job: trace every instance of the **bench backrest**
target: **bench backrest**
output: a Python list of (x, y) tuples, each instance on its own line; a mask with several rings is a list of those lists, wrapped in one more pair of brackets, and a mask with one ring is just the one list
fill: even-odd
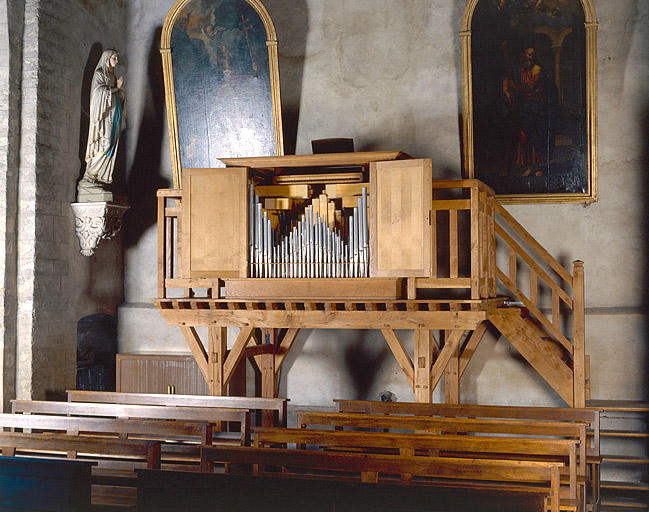
[(240, 397), (218, 396), (133, 393), (74, 390), (67, 390), (68, 401), (75, 402), (116, 403), (143, 405), (183, 406), (204, 407), (239, 408), (254, 410), (272, 411), (277, 413), (277, 426), (286, 426), (287, 410), (288, 399), (282, 398)]
[(225, 422), (240, 422), (240, 444), (245, 445), (249, 444), (250, 434), (250, 412), (246, 409), (242, 409), (207, 407), (184, 407), (172, 406), (94, 403), (18, 400), (12, 400), (12, 413), (70, 415), (92, 417), (136, 418), (149, 419), (156, 419), (180, 421), (205, 421), (214, 423)]
[(76, 434), (83, 432), (111, 434), (142, 435), (165, 439), (171, 436), (183, 436), (201, 439), (202, 444), (210, 444), (212, 437), (212, 425), (208, 422), (188, 422), (157, 420), (103, 418), (28, 414), (0, 413), (0, 428), (23, 429), (35, 429), (47, 431), (59, 431)]
[(390, 414), (455, 417), (491, 418), (586, 422), (588, 424), (592, 434), (591, 454), (599, 455), (600, 431), (600, 410), (596, 409), (557, 407), (514, 406), (428, 403), (371, 401), (334, 399), (336, 412)]
[(482, 460), (440, 457), (414, 457), (374, 454), (360, 454), (265, 448), (235, 447), (201, 447), (201, 468), (206, 471), (210, 464), (215, 462), (254, 465), (258, 470), (263, 471), (264, 466), (281, 466), (288, 472), (292, 468), (307, 469), (319, 471), (331, 470), (360, 473), (362, 482), (377, 482), (379, 474), (399, 475), (404, 474), (442, 479), (537, 483), (547, 485), (551, 499), (551, 511), (559, 512), (559, 469), (562, 464), (547, 462), (527, 462), (499, 460)]
[(254, 433), (254, 447), (262, 447), (280, 444), (313, 445), (331, 447), (338, 449), (347, 448), (354, 450), (363, 449), (382, 449), (399, 450), (400, 455), (413, 455), (415, 451), (432, 450), (438, 455), (457, 457), (486, 458), (505, 458), (515, 460), (540, 460), (564, 462), (568, 466), (570, 498), (577, 498), (577, 450), (579, 441), (571, 439), (528, 438), (493, 436), (439, 435), (432, 434), (368, 432), (331, 430), (268, 428), (255, 428)]
[(3, 456), (14, 456), (16, 451), (46, 452), (50, 454), (54, 452), (63, 452), (67, 457), (75, 458), (80, 454), (88, 454), (104, 456), (138, 456), (146, 460), (148, 469), (160, 469), (161, 448), (160, 441), (131, 439), (122, 439), (88, 436), (78, 436), (63, 434), (39, 433), (41, 434), (9, 432), (0, 432), (0, 444)]
[(579, 422), (535, 421), (511, 419), (475, 418), (458, 418), (350, 413), (323, 412), (299, 410), (295, 412), (298, 427), (303, 428), (310, 426), (326, 426), (382, 429), (406, 431), (495, 434), (501, 434), (521, 436), (546, 436), (571, 438), (579, 440), (579, 450), (578, 455), (580, 471), (585, 473), (587, 436), (586, 431), (587, 424)]

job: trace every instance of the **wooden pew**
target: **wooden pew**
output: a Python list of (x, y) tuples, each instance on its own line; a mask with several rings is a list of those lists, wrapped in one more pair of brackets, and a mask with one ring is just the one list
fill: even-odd
[[(287, 418), (287, 405), (288, 399), (282, 398), (240, 397), (191, 395), (159, 394), (72, 390), (67, 390), (68, 401), (74, 402), (120, 403), (125, 404), (148, 405), (181, 406), (233, 408), (266, 411), (274, 415), (275, 419), (274, 426), (286, 426)], [(269, 424), (263, 426), (273, 426)]]
[(13, 432), (0, 432), (0, 446), (3, 456), (14, 457), (17, 452), (47, 454), (51, 456), (55, 454), (61, 454), (67, 458), (76, 459), (84, 456), (93, 460), (97, 460), (97, 458), (124, 457), (135, 461), (139, 460), (145, 462), (148, 469), (161, 469), (161, 452), (160, 441), (110, 438), (94, 436), (81, 436), (66, 434)]
[(213, 512), (217, 503), (220, 510), (279, 512), (297, 511), (320, 512), (392, 512), (406, 509), (410, 512), (447, 512), (451, 511), (502, 512), (546, 512), (544, 501), (545, 493), (541, 490), (521, 492), (468, 489), (459, 490), (449, 487), (414, 485), (382, 482), (378, 484), (341, 480), (318, 479), (296, 476), (286, 478), (269, 475), (252, 476), (247, 475), (146, 470), (138, 470), (137, 512), (158, 512), (162, 510), (190, 510), (194, 512)]
[(214, 462), (239, 465), (249, 465), (262, 474), (267, 467), (281, 467), (284, 475), (297, 474), (304, 477), (303, 470), (311, 470), (323, 477), (322, 473), (332, 473), (336, 475), (354, 473), (360, 475), (361, 482), (374, 483), (379, 482), (379, 475), (392, 475), (413, 474), (413, 481), (425, 485), (434, 485), (442, 487), (456, 486), (465, 481), (472, 489), (479, 489), (479, 482), (509, 482), (535, 484), (543, 488), (549, 499), (549, 511), (559, 512), (560, 508), (559, 500), (560, 478), (559, 473), (560, 463), (544, 462), (527, 462), (490, 459), (468, 459), (445, 457), (430, 457), (372, 454), (360, 454), (271, 448), (206, 446), (201, 448), (201, 467), (207, 473)]
[(579, 440), (578, 458), (580, 471), (585, 474), (586, 447), (587, 437), (585, 423), (571, 422), (509, 420), (505, 421), (491, 418), (458, 418), (350, 413), (335, 413), (315, 411), (297, 410), (295, 414), (298, 427), (303, 428), (316, 425), (322, 426), (396, 430), (428, 432), (435, 432), (495, 434), (507, 434), (521, 436), (549, 436), (570, 438)]
[[(541, 436), (548, 438), (564, 438), (578, 441), (577, 454), (577, 481), (583, 487), (587, 484), (586, 457), (586, 446), (587, 440), (586, 423), (576, 422), (505, 420), (489, 418), (456, 418), (398, 415), (324, 412), (308, 411), (295, 411), (298, 427), (305, 428), (309, 426), (346, 427), (366, 429), (436, 433), (509, 435), (522, 437)], [(586, 502), (585, 492), (581, 492), (578, 497), (581, 502)], [(568, 495), (570, 507), (574, 507), (574, 496)]]
[[(88, 417), (106, 417), (138, 419), (152, 419), (174, 421), (209, 422), (216, 424), (223, 422), (237, 422), (240, 426), (240, 431), (234, 440), (242, 445), (250, 445), (250, 412), (246, 409), (182, 406), (139, 405), (127, 404), (42, 401), (21, 400), (12, 400), (12, 413), (37, 414), (70, 415)], [(227, 433), (217, 433), (212, 428), (212, 441), (228, 442)]]
[[(145, 419), (121, 419), (117, 418), (5, 413), (0, 415), (0, 430), (22, 428), (23, 432), (0, 432), (0, 444), (4, 435), (4, 452), (22, 455), (29, 451), (29, 455), (47, 456), (53, 452), (63, 452), (73, 457), (80, 453), (98, 464), (92, 469), (93, 485), (92, 490), (94, 503), (134, 505), (136, 500), (136, 486), (134, 468), (151, 465), (152, 457), (150, 452), (156, 445), (168, 448), (165, 460), (170, 467), (198, 470), (200, 459), (200, 443), (211, 443), (213, 424), (205, 421), (194, 422)], [(191, 466), (187, 467), (187, 451), (191, 451)], [(175, 444), (169, 439), (181, 439), (185, 441)], [(19, 441), (22, 446), (15, 446)], [(147, 439), (130, 439), (134, 437)]]
[(413, 402), (392, 402), (334, 399), (336, 412), (359, 413), (393, 414), (453, 417), (494, 418), (532, 420), (585, 422), (589, 424), (590, 434), (588, 452), (599, 457), (600, 435), (600, 410), (594, 409), (558, 407), (512, 406), (460, 404), (419, 403)]
[[(475, 436), (369, 432), (330, 430), (267, 428), (255, 428), (254, 433), (254, 447), (269, 447), (280, 444), (294, 444), (298, 447), (313, 445), (341, 450), (378, 449), (386, 451), (396, 451), (400, 454), (412, 456), (417, 453), (433, 451), (437, 456), (464, 457), (479, 459), (489, 458), (534, 461), (560, 462), (568, 466), (569, 486), (569, 498), (574, 500), (578, 499), (577, 490), (577, 461), (576, 457), (578, 441), (573, 439), (523, 438), (517, 437)], [(410, 479), (402, 474), (402, 478)]]
[(392, 402), (334, 399), (336, 412), (412, 415), (458, 417), (513, 419), (539, 421), (537, 420), (588, 423), (587, 433), (589, 442), (586, 449), (587, 462), (590, 468), (589, 478), (591, 485), (591, 506), (599, 504), (600, 488), (599, 484), (601, 459), (600, 448), (600, 410), (594, 409), (559, 407), (514, 406), (461, 404), (418, 403), (412, 402)]

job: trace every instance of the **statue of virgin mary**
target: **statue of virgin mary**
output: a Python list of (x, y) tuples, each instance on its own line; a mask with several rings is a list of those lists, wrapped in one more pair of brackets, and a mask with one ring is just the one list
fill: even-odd
[(123, 91), (123, 77), (116, 78), (115, 69), (119, 61), (119, 56), (117, 51), (113, 49), (106, 49), (103, 53), (94, 71), (91, 86), (89, 131), (85, 158), (86, 162), (86, 167), (84, 175), (77, 188), (79, 202), (96, 201), (112, 201), (112, 195), (106, 188), (113, 182), (113, 173), (121, 132), (125, 127), (124, 107), (125, 95)]

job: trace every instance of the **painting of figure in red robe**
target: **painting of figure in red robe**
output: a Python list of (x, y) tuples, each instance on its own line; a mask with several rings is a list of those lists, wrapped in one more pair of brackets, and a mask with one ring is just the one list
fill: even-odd
[(588, 148), (586, 90), (586, 44), (583, 8), (579, 0), (478, 0), (472, 19), (472, 79), (474, 134), (474, 176), (492, 187), (499, 194), (585, 194), (588, 190)]

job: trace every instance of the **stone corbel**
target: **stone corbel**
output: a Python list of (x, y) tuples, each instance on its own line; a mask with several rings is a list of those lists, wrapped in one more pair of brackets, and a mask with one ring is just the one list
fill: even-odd
[(90, 257), (103, 239), (111, 239), (121, 230), (122, 224), (122, 218), (129, 206), (107, 202), (84, 202), (80, 203), (71, 203), (71, 207), (75, 218), (75, 228), (77, 236), (79, 240), (81, 254)]

